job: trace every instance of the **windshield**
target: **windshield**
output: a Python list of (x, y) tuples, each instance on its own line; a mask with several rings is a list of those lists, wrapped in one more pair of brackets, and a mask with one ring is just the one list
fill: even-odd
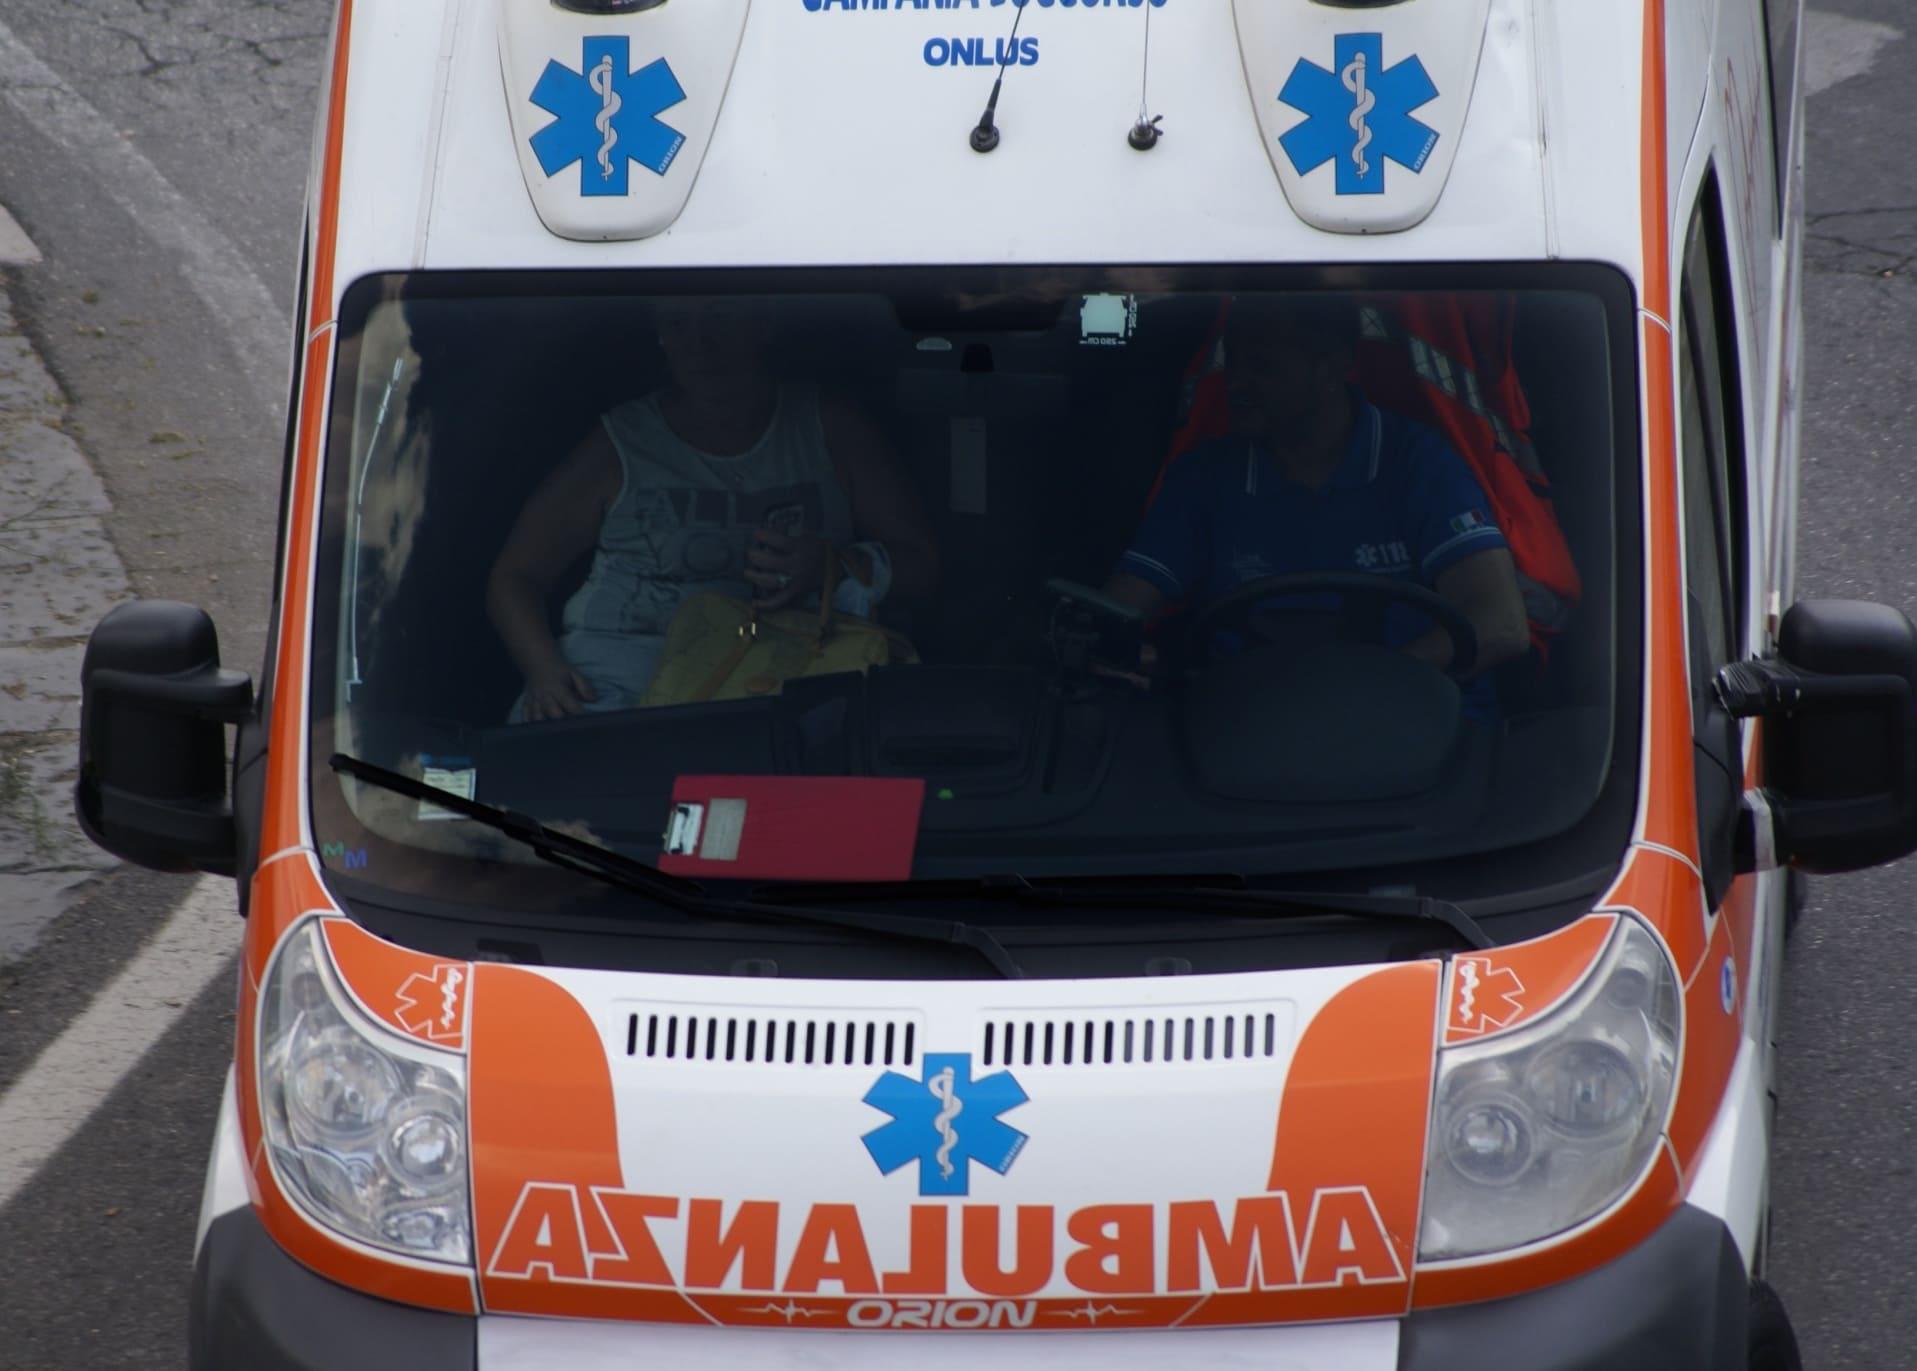
[(1564, 879), (1616, 861), (1630, 815), (1602, 798), (1632, 788), (1635, 736), (1636, 444), (1629, 291), (1608, 268), (1552, 266), (1321, 273), (1237, 268), (931, 269), (385, 277), (358, 282), (345, 304), (325, 489), (312, 766), (317, 825), (328, 867), (392, 889), (464, 901), (507, 881), (522, 912), (577, 897), (575, 875), (539, 867), (493, 829), (329, 771), (342, 752), (655, 863), (687, 801), (742, 788), (803, 817), (748, 845), (740, 878), (1125, 877), (1226, 872), (1273, 885), (1477, 893)]

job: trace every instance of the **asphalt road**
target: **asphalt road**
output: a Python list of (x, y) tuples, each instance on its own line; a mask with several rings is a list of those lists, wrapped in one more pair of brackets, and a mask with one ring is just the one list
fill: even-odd
[[(287, 341), (270, 326), (290, 301), (313, 98), (329, 7), (321, 0), (0, 0), (0, 196), (47, 255), (42, 266), (3, 272), (15, 313), (71, 401), (66, 426), (97, 467), (115, 507), (105, 524), (136, 592), (193, 600), (215, 613), (232, 663), (253, 668), (260, 657), (283, 423), (273, 378), (284, 375)], [(1906, 1296), (1917, 1273), (1917, 1092), (1909, 1066), (1917, 930), (1899, 923), (1917, 903), (1917, 866), (1818, 882), (1786, 969), (1772, 1276), (1793, 1311), (1811, 1368), (1902, 1365), (1917, 1342), (1917, 1307)], [(1806, 291), (1809, 366), (1799, 594), (1876, 598), (1917, 613), (1917, 487), (1902, 474), (1917, 439), (1917, 139), (1917, 41), (1843, 26), (1834, 74), (1875, 62), (1812, 98), (1809, 180), (1813, 211)], [(183, 1364), (189, 1262), (204, 1159), (232, 1030), (230, 985), (209, 984), (26, 1190), (0, 1211), (0, 1368), (164, 1368)], [(0, 1092), (11, 1083), (186, 892), (186, 882), (117, 870), (94, 880), (27, 959), (0, 968)], [(209, 282), (206, 240), (183, 240), (178, 217), (152, 213), (140, 168), (110, 150), (128, 144), (169, 183), (238, 269)], [(49, 70), (102, 121), (98, 147), (79, 139), (56, 103), (34, 93)], [(1917, 31), (1907, 0), (1824, 0), (1823, 8), (1857, 20)]]

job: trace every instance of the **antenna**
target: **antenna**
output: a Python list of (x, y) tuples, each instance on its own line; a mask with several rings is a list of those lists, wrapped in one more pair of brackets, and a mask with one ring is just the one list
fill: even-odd
[(995, 150), (1001, 140), (995, 119), (1006, 68), (1017, 55), (1017, 34), (1024, 14), (1029, 6), (1029, 0), (1015, 0), (1017, 9), (1010, 37), (1000, 56), (998, 72), (987, 104), (978, 123), (970, 133), (970, 145), (975, 152), (982, 154)]
[(1145, 33), (1141, 97), (1138, 119), (1128, 134), (1128, 142), (1133, 149), (1143, 152), (1154, 148), (1162, 136), (1161, 124), (1163, 116), (1150, 116), (1148, 101), (1152, 3), (1148, 0), (1145, 6)]

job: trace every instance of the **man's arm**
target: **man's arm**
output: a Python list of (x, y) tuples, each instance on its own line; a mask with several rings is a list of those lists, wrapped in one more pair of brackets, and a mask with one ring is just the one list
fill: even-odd
[(1126, 606), (1138, 610), (1148, 623), (1172, 604), (1170, 597), (1154, 583), (1122, 570), (1112, 572), (1104, 588), (1104, 594)]
[[(1470, 675), (1474, 677), (1522, 654), (1529, 647), (1529, 626), (1512, 556), (1508, 549), (1498, 548), (1467, 556), (1437, 575), (1435, 591), (1465, 613), (1470, 620), (1477, 636), (1477, 657)], [(1408, 653), (1446, 670), (1454, 655), (1450, 635), (1436, 626), (1407, 646)]]
[(1200, 592), (1209, 562), (1210, 511), (1213, 494), (1202, 450), (1184, 454), (1169, 467), (1130, 544), (1107, 579), (1104, 588), (1106, 595), (1140, 612), (1148, 622)]

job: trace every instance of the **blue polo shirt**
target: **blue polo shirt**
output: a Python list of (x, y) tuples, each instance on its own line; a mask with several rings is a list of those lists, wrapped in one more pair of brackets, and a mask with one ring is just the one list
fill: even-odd
[[(1240, 435), (1196, 447), (1175, 463), (1121, 562), (1121, 569), (1156, 586), (1174, 600), (1201, 607), (1249, 581), (1273, 575), (1357, 571), (1411, 580), (1431, 588), (1446, 569), (1475, 554), (1508, 546), (1477, 479), (1458, 452), (1437, 431), (1354, 398), (1356, 411), (1349, 451), (1325, 485), (1314, 490), (1286, 481), (1268, 448)], [(1407, 643), (1431, 627), (1426, 616), (1394, 608), (1386, 625), (1393, 644)], [(1488, 678), (1481, 677), (1466, 686), (1467, 707), (1482, 716), (1496, 707)]]

